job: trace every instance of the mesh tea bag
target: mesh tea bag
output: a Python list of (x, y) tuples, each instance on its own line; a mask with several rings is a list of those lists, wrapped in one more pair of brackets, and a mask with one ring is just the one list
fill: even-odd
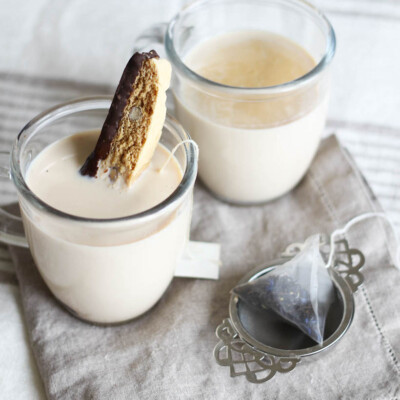
[(328, 261), (324, 261), (319, 251), (320, 235), (315, 235), (306, 240), (303, 250), (294, 257), (274, 270), (255, 280), (235, 287), (233, 291), (243, 301), (251, 305), (272, 310), (297, 327), (317, 342), (322, 344), (326, 318), (329, 308), (335, 297), (334, 287), (328, 271), (334, 265), (335, 239), (344, 234), (353, 226), (365, 220), (373, 218), (382, 219), (387, 222), (389, 230), (383, 229), (384, 238), (394, 265), (400, 269), (400, 251), (399, 240), (393, 224), (383, 212), (369, 212), (357, 216), (348, 221), (344, 226), (332, 232), (330, 236), (330, 249)]
[(272, 271), (253, 281), (235, 287), (233, 291), (242, 300), (248, 304), (253, 306), (271, 309), (289, 322), (293, 324), (318, 343), (322, 343), (324, 333), (326, 317), (330, 306), (334, 300), (335, 293), (333, 284), (319, 249), (320, 235), (315, 235), (307, 239), (303, 250), (287, 262), (277, 267)]

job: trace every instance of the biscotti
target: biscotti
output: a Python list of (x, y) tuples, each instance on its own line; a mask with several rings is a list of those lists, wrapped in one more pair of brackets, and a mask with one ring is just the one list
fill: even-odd
[(153, 50), (147, 53), (135, 53), (131, 58), (126, 66), (118, 86), (95, 148), (81, 168), (81, 174), (96, 177), (107, 175), (113, 180), (122, 178), (128, 186), (140, 175), (150, 162), (161, 135), (166, 113), (166, 91), (169, 86), (171, 75), (171, 67), (168, 61), (160, 58), (156, 52)]

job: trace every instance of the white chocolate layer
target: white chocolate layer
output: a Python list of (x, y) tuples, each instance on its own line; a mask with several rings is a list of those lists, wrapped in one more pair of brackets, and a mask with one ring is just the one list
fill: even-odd
[(170, 84), (171, 74), (171, 65), (167, 60), (154, 58), (149, 60), (150, 63), (153, 63), (156, 68), (158, 79), (158, 94), (154, 106), (154, 110), (148, 130), (147, 138), (140, 152), (137, 163), (132, 175), (131, 181), (134, 181), (147, 167), (150, 163), (160, 138), (166, 114), (166, 92)]

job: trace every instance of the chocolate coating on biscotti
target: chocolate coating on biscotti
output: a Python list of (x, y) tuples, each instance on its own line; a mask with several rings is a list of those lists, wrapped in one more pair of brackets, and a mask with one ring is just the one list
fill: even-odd
[(106, 159), (110, 151), (112, 141), (116, 136), (123, 113), (131, 94), (134, 89), (133, 86), (142, 66), (144, 61), (153, 58), (160, 58), (154, 49), (147, 53), (135, 53), (131, 58), (125, 68), (111, 104), (108, 114), (104, 123), (97, 143), (94, 150), (86, 160), (80, 170), (80, 174), (95, 177), (97, 173), (100, 161)]

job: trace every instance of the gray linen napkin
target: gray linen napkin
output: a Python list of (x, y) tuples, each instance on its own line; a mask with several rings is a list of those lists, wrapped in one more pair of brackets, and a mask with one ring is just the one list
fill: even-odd
[(215, 364), (212, 352), (216, 342), (215, 329), (228, 314), (229, 291), (247, 271), (275, 257), (290, 243), (302, 241), (315, 232), (330, 232), (360, 213), (379, 208), (373, 195), (345, 151), (340, 146), (333, 135), (323, 141), (310, 170), (301, 183), (288, 195), (262, 206), (238, 207), (222, 203), (211, 196), (199, 183), (196, 187), (191, 239), (222, 243), (222, 265), (219, 281), (175, 279), (161, 301), (146, 315), (128, 324), (115, 327), (94, 327), (74, 318), (57, 303), (44, 285), (27, 250), (11, 249), (20, 285), (25, 315), (34, 352), (49, 399), (245, 399), (285, 398), (314, 399), (393, 399), (400, 395), (400, 272), (391, 265), (382, 232), (376, 222), (368, 221), (353, 229), (348, 236), (351, 245), (362, 250), (366, 256), (365, 285), (356, 293), (356, 312), (353, 324), (343, 339), (329, 351), (298, 366), (289, 374), (278, 374), (269, 382), (258, 385), (248, 383), (244, 377), (230, 378), (228, 369)]

